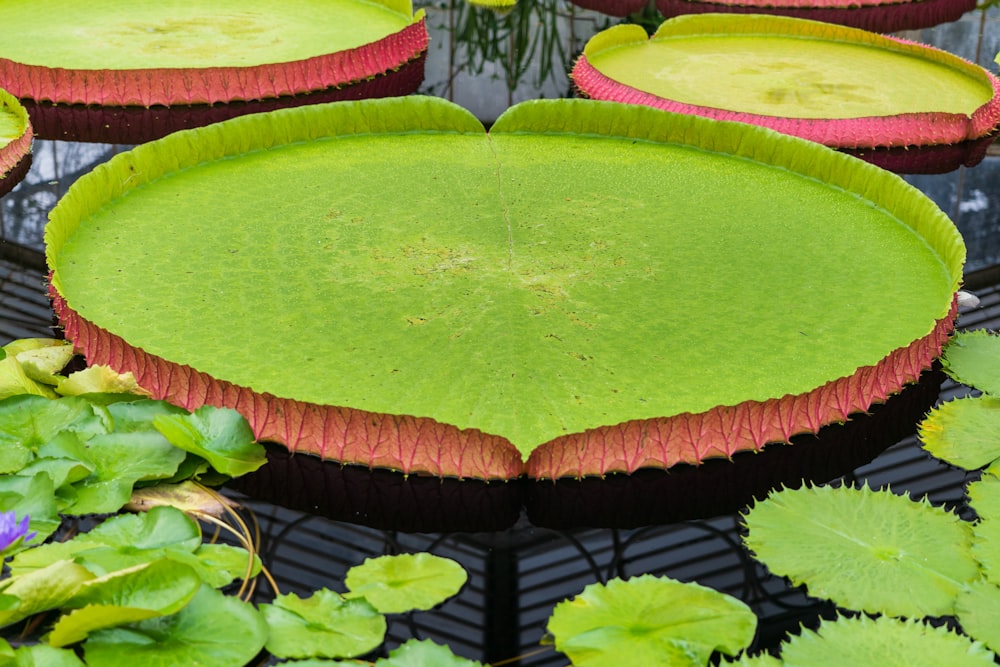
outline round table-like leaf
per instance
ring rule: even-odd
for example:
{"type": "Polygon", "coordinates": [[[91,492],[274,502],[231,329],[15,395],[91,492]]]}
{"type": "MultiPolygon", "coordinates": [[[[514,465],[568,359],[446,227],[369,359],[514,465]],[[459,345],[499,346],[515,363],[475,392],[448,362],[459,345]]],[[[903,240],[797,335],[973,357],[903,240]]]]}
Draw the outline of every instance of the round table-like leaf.
{"type": "Polygon", "coordinates": [[[771,572],[789,578],[794,585],[805,584],[811,596],[830,599],[843,608],[897,616],[918,617],[952,615],[959,590],[979,576],[979,567],[971,554],[972,528],[953,513],[885,491],[874,491],[866,487],[806,487],[796,490],[785,489],[754,505],[744,518],[748,531],[744,542],[771,572]]]}
{"type": "Polygon", "coordinates": [[[572,76],[579,90],[592,98],[649,105],[666,110],[754,123],[834,147],[914,146],[958,143],[984,137],[1000,125],[1000,82],[986,70],[944,51],[851,28],[787,17],[715,15],[677,17],[664,23],[650,39],[639,25],[620,25],[593,36],[575,65],[572,76]]]}
{"type": "Polygon", "coordinates": [[[622,656],[628,656],[629,663],[646,665],[667,664],[679,667],[703,667],[715,650],[733,656],[747,647],[753,639],[757,623],[755,614],[741,601],[696,583],[684,583],[667,578],[645,575],[627,580],[614,579],[605,584],[591,584],[573,599],[562,602],[555,607],[548,623],[548,632],[554,636],[556,649],[566,654],[577,667],[609,667],[622,664],[622,656]]]}
{"type": "Polygon", "coordinates": [[[95,104],[112,106],[194,104],[263,99],[321,90],[360,81],[397,69],[426,51],[428,38],[422,11],[414,16],[410,0],[290,0],[279,5],[263,0],[230,0],[208,3],[191,0],[136,0],[125,5],[111,0],[98,0],[84,4],[67,0],[13,0],[0,5],[0,25],[4,25],[4,39],[0,49],[0,81],[17,97],[73,104],[95,104]]]}
{"type": "Polygon", "coordinates": [[[842,420],[912,382],[939,352],[950,326],[965,249],[953,225],[934,204],[895,176],[814,144],[749,126],[585,100],[538,101],[512,107],[486,135],[471,114],[440,99],[411,97],[304,108],[240,118],[141,146],[80,179],[54,211],[45,232],[57,306],[69,337],[93,361],[131,372],[153,394],[193,409],[206,402],[235,407],[247,417],[257,436],[342,461],[459,476],[514,477],[524,470],[541,477],[600,473],[726,456],[842,420]]]}
{"type": "Polygon", "coordinates": [[[4,194],[14,187],[23,177],[27,171],[33,134],[31,124],[27,112],[14,96],[0,88],[0,195],[4,194]]]}

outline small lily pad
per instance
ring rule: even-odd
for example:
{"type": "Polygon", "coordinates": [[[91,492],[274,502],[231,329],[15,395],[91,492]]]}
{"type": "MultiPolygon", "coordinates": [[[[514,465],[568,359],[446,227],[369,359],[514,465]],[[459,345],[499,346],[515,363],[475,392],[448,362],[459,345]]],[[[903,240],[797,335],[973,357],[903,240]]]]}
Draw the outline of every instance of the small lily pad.
{"type": "Polygon", "coordinates": [[[978,481],[969,484],[967,490],[970,506],[979,514],[979,521],[973,525],[974,542],[972,548],[972,554],[982,565],[985,578],[994,584],[1000,585],[1000,480],[992,476],[985,476],[978,481]]]}
{"type": "Polygon", "coordinates": [[[789,578],[794,585],[804,584],[812,596],[830,599],[843,608],[897,616],[919,617],[948,615],[954,612],[954,602],[961,588],[979,577],[979,566],[971,555],[972,528],[952,512],[885,491],[874,491],[867,487],[804,487],[796,490],[784,489],[755,504],[745,516],[745,544],[772,573],[789,578]]]}
{"type": "Polygon", "coordinates": [[[1000,395],[1000,336],[985,330],[980,330],[957,332],[943,349],[942,365],[946,373],[956,381],[976,388],[986,393],[1000,395]]]}
{"type": "Polygon", "coordinates": [[[980,581],[973,584],[967,589],[961,593],[956,604],[956,615],[963,631],[971,637],[981,642],[994,651],[1000,651],[1000,625],[998,621],[1000,617],[1000,587],[985,581],[980,581]]]}
{"type": "Polygon", "coordinates": [[[755,614],[741,601],[701,585],[646,575],[627,580],[613,579],[606,584],[590,584],[575,598],[558,603],[548,621],[548,632],[554,636],[556,649],[566,654],[577,667],[615,667],[622,664],[623,656],[627,656],[630,663],[640,665],[668,664],[678,666],[703,667],[715,651],[733,656],[747,647],[753,639],[757,623],[755,614]]]}
{"type": "Polygon", "coordinates": [[[353,567],[346,573],[345,584],[350,592],[344,596],[349,598],[362,597],[381,613],[402,613],[413,610],[427,610],[458,593],[467,580],[467,574],[463,567],[453,560],[422,552],[413,554],[390,555],[367,559],[363,564],[353,567]]]}
{"type": "Polygon", "coordinates": [[[374,667],[482,667],[482,663],[466,659],[455,655],[448,647],[439,645],[429,640],[420,641],[416,640],[409,640],[390,652],[389,658],[381,658],[374,663],[374,667]]]}
{"type": "Polygon", "coordinates": [[[272,604],[261,605],[260,609],[270,629],[266,647],[274,655],[281,658],[330,658],[353,657],[367,653],[382,643],[386,629],[386,619],[363,599],[347,600],[333,591],[321,588],[305,599],[293,594],[278,596],[272,604]]]}
{"type": "Polygon", "coordinates": [[[782,645],[781,656],[785,664],[800,667],[843,667],[847,665],[877,665],[881,667],[911,667],[915,665],[946,665],[950,667],[985,667],[994,665],[994,654],[981,645],[944,627],[934,627],[918,620],[900,620],[884,616],[874,619],[863,615],[856,618],[838,617],[835,621],[823,620],[816,631],[805,630],[782,645]]]}
{"type": "Polygon", "coordinates": [[[919,425],[919,437],[928,453],[953,465],[968,470],[977,470],[1000,458],[1000,440],[996,437],[1000,429],[1000,398],[985,396],[954,399],[935,407],[919,425]]]}

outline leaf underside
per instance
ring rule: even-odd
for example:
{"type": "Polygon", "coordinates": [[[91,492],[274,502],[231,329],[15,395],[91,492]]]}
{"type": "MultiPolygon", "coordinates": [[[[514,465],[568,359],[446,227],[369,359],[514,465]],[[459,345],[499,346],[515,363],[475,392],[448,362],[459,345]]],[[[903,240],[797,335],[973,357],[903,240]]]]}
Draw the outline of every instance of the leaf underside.
{"type": "MultiPolygon", "coordinates": [[[[952,225],[914,191],[835,153],[771,133],[641,109],[570,100],[516,106],[485,136],[470,115],[439,100],[407,98],[262,115],[198,131],[199,142],[172,140],[149,144],[91,176],[62,203],[46,233],[54,287],[78,316],[169,363],[183,363],[229,386],[214,390],[222,401],[246,389],[300,402],[281,411],[309,413],[311,405],[345,407],[299,429],[298,437],[323,439],[305,447],[334,458],[359,437],[389,438],[382,414],[413,416],[422,442],[455,438],[423,419],[499,440],[483,458],[510,459],[501,441],[510,441],[524,457],[544,442],[608,425],[674,416],[810,392],[928,336],[948,313],[965,252],[952,225]],[[343,135],[290,144],[306,121],[348,128],[343,135]],[[164,153],[200,165],[177,172],[157,164],[164,153]],[[221,210],[212,210],[218,191],[241,192],[221,210]],[[893,317],[886,317],[883,293],[893,293],[893,317]],[[137,187],[125,198],[121,180],[124,173],[137,187]],[[848,253],[856,259],[847,273],[838,258],[848,253]],[[233,149],[239,159],[211,159],[233,149]],[[767,191],[784,197],[777,207],[767,191]]],[[[364,463],[442,471],[451,459],[473,458],[475,444],[408,454],[391,440],[370,442],[364,463]]],[[[810,406],[789,430],[810,430],[847,415],[828,404],[810,406]]],[[[912,380],[929,358],[907,354],[905,372],[880,368],[874,387],[912,380]]],[[[880,398],[869,387],[848,389],[836,401],[855,411],[880,398]]],[[[161,395],[191,390],[139,381],[161,395]]],[[[264,434],[290,445],[288,433],[264,434]]],[[[114,343],[117,362],[127,353],[114,343]]]]}

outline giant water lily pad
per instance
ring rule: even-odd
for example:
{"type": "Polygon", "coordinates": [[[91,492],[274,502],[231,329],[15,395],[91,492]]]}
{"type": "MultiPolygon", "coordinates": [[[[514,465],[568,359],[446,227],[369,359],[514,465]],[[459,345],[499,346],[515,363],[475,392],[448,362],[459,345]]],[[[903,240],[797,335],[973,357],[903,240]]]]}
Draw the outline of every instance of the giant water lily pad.
{"type": "Polygon", "coordinates": [[[33,135],[31,124],[25,108],[7,91],[0,89],[0,195],[7,193],[25,176],[30,160],[30,152],[33,135]]]}
{"type": "Polygon", "coordinates": [[[989,136],[1000,123],[1000,81],[986,70],[944,51],[852,28],[786,17],[717,15],[682,16],[663,23],[650,39],[638,25],[619,25],[593,36],[571,74],[581,92],[592,98],[647,105],[672,111],[753,123],[838,148],[926,146],[969,142],[989,136]]]}
{"type": "Polygon", "coordinates": [[[137,0],[126,5],[109,0],[81,4],[72,0],[13,0],[0,5],[0,25],[4,25],[4,39],[0,49],[0,81],[17,97],[41,101],[119,106],[194,104],[265,99],[348,85],[396,70],[425,53],[428,39],[422,11],[414,15],[409,0],[292,0],[279,5],[263,0],[229,0],[218,2],[137,0]]]}
{"type": "MultiPolygon", "coordinates": [[[[687,14],[722,13],[779,15],[819,21],[883,33],[920,29],[958,20],[965,13],[976,7],[976,0],[693,0],[656,0],[655,5],[664,16],[669,17],[687,14]]],[[[596,0],[615,4],[622,0],[596,0]]]]}
{"type": "Polygon", "coordinates": [[[470,113],[440,99],[412,97],[304,108],[250,116],[164,138],[121,155],[78,181],[53,212],[45,235],[56,304],[69,338],[94,362],[129,371],[154,395],[194,408],[206,402],[234,407],[247,417],[257,436],[336,460],[442,475],[496,477],[599,474],[729,455],[845,419],[913,381],[938,353],[950,327],[965,249],[954,226],[929,200],[891,174],[815,144],[754,127],[586,100],[537,101],[512,107],[487,134],[470,113]]]}

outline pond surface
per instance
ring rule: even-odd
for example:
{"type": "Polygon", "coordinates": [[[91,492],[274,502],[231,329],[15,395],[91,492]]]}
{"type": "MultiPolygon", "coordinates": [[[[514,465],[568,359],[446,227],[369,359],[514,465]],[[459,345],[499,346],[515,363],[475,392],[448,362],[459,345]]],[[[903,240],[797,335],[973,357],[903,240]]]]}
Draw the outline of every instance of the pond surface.
{"type": "MultiPolygon", "coordinates": [[[[847,479],[926,496],[935,503],[961,507],[967,475],[923,454],[913,434],[917,416],[936,398],[941,377],[933,377],[876,413],[891,416],[862,430],[838,434],[849,444],[805,442],[762,461],[744,458],[691,470],[544,484],[444,482],[319,464],[311,458],[295,466],[278,452],[271,468],[233,491],[258,516],[263,532],[262,554],[284,592],[305,593],[321,585],[343,591],[343,573],[369,555],[421,550],[455,558],[470,572],[470,581],[460,595],[434,611],[405,616],[389,624],[389,648],[411,636],[430,637],[473,659],[494,662],[526,655],[517,665],[562,665],[567,661],[550,648],[534,655],[553,605],[597,580],[648,573],[695,581],[747,600],[761,620],[758,646],[770,647],[801,623],[812,624],[831,609],[771,576],[740,547],[738,508],[777,484],[796,484],[803,474],[817,480],[847,479]]],[[[539,2],[540,10],[518,10],[516,26],[482,9],[428,7],[432,40],[423,92],[450,97],[489,123],[511,103],[534,97],[569,94],[566,70],[588,36],[612,20],[567,5],[539,2]],[[541,11],[557,11],[557,20],[547,21],[541,11]]],[[[51,316],[45,300],[42,232],[47,213],[74,180],[129,145],[40,140],[35,145],[33,165],[25,181],[0,201],[0,345],[15,337],[50,334],[51,316]]],[[[961,328],[1000,326],[1000,151],[995,150],[977,166],[942,175],[907,176],[953,218],[968,243],[967,285],[983,298],[981,307],[961,317],[961,328]]],[[[992,58],[1000,49],[1000,10],[969,14],[960,22],[906,35],[962,55],[996,71],[992,58]]],[[[942,391],[948,397],[963,390],[945,381],[942,391]]]]}

